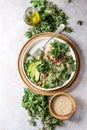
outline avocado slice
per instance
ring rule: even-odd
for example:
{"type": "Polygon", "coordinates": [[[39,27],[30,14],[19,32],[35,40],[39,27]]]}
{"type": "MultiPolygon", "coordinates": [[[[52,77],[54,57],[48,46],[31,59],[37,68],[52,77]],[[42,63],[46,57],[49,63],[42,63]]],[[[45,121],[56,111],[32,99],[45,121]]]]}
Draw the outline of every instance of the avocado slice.
{"type": "Polygon", "coordinates": [[[38,62],[31,62],[28,67],[27,71],[27,75],[29,75],[31,79],[35,79],[33,80],[38,81],[39,80],[39,76],[40,74],[38,70],[37,71],[37,67],[40,63],[41,65],[41,61],[36,61],[38,62]]]}
{"type": "Polygon", "coordinates": [[[37,71],[37,67],[40,63],[41,65],[41,61],[39,61],[35,63],[35,73],[34,71],[35,77],[35,81],[38,81],[39,79],[40,74],[38,70],[37,71]]]}
{"type": "Polygon", "coordinates": [[[27,74],[29,77],[29,74],[31,71],[33,67],[33,62],[32,62],[28,65],[27,74]]]}
{"type": "Polygon", "coordinates": [[[36,68],[35,71],[35,81],[38,81],[39,80],[39,76],[40,74],[36,68]]]}

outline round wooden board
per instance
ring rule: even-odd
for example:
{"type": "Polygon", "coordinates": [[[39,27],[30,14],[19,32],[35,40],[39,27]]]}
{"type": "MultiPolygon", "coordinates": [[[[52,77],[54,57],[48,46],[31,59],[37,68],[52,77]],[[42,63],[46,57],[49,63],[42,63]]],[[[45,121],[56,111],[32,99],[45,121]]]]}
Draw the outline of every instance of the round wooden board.
{"type": "Polygon", "coordinates": [[[35,36],[31,38],[26,42],[28,43],[25,43],[25,44],[21,50],[18,58],[18,67],[19,73],[21,77],[24,82],[29,88],[30,89],[36,93],[49,96],[56,94],[58,92],[60,92],[66,90],[66,89],[71,87],[72,83],[73,84],[77,77],[80,69],[80,58],[78,50],[76,46],[70,39],[65,36],[61,34],[58,34],[54,37],[59,38],[63,40],[69,44],[69,45],[73,50],[75,54],[76,60],[76,69],[75,73],[73,77],[68,84],[63,87],[56,90],[49,90],[51,91],[41,90],[39,89],[30,84],[25,75],[24,74],[23,70],[22,69],[22,58],[25,51],[28,46],[34,41],[38,38],[45,37],[51,36],[50,37],[54,34],[51,32],[45,32],[47,33],[42,33],[35,36]]]}

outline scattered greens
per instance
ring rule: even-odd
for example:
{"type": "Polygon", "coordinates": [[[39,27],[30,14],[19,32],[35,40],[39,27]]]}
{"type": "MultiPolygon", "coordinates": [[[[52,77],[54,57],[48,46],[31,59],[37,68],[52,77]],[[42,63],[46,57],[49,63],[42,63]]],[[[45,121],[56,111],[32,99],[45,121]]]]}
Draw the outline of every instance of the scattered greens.
{"type": "Polygon", "coordinates": [[[68,0],[69,3],[73,1],[72,0],[68,0]]]}
{"type": "Polygon", "coordinates": [[[32,82],[38,86],[39,86],[46,89],[52,88],[56,88],[55,87],[63,85],[70,77],[73,71],[75,71],[75,62],[70,52],[70,49],[67,43],[63,43],[56,40],[54,40],[48,47],[47,46],[45,50],[39,52],[39,54],[35,57],[34,57],[31,55],[27,55],[25,59],[24,65],[24,69],[27,76],[31,82],[32,82]],[[51,49],[48,48],[51,47],[51,49]]]}
{"type": "Polygon", "coordinates": [[[83,23],[83,21],[79,20],[78,19],[77,24],[81,26],[83,23]]]}
{"type": "Polygon", "coordinates": [[[34,8],[34,9],[38,10],[36,9],[40,10],[38,12],[40,16],[40,20],[41,19],[39,23],[29,28],[27,32],[26,31],[25,36],[29,38],[37,34],[44,32],[55,32],[55,31],[58,27],[60,24],[65,24],[66,28],[65,26],[64,32],[65,31],[69,33],[73,31],[72,30],[71,28],[67,26],[67,19],[68,21],[69,17],[67,17],[63,11],[57,8],[58,7],[54,4],[52,3],[54,2],[49,2],[45,0],[31,0],[30,3],[31,1],[32,5],[34,8]]]}
{"type": "Polygon", "coordinates": [[[64,30],[65,31],[68,33],[70,33],[74,30],[70,27],[67,27],[67,25],[64,30]]]}
{"type": "Polygon", "coordinates": [[[70,52],[70,50],[68,44],[64,43],[63,45],[63,43],[56,40],[55,41],[51,43],[53,48],[51,51],[52,56],[55,58],[63,58],[65,56],[66,52],[70,52]]]}
{"type": "Polygon", "coordinates": [[[41,120],[42,126],[42,130],[54,130],[55,126],[59,124],[60,126],[62,122],[62,121],[58,119],[55,118],[50,114],[48,105],[49,103],[49,97],[40,95],[38,94],[36,94],[28,89],[29,88],[24,88],[24,95],[22,99],[22,106],[27,110],[29,115],[31,116],[31,120],[29,122],[34,126],[36,126],[36,122],[39,117],[41,120]]]}
{"type": "MultiPolygon", "coordinates": [[[[43,86],[45,88],[49,88],[54,86],[50,86],[55,83],[56,86],[61,86],[63,83],[64,82],[69,79],[72,71],[75,71],[75,61],[74,61],[72,56],[67,56],[66,53],[70,51],[68,46],[66,45],[68,44],[62,44],[58,43],[58,48],[56,48],[57,44],[56,41],[51,45],[55,48],[54,49],[50,51],[49,56],[52,55],[53,58],[61,61],[61,63],[65,63],[68,62],[69,69],[69,73],[67,73],[67,71],[66,64],[60,64],[60,67],[57,68],[57,71],[55,71],[56,65],[52,61],[44,59],[44,52],[41,52],[39,55],[39,60],[41,61],[38,61],[38,58],[36,58],[28,54],[24,63],[24,68],[26,73],[28,77],[32,82],[37,82],[38,80],[38,84],[36,85],[42,85],[41,79],[42,80],[44,75],[48,76],[48,73],[53,73],[53,75],[49,76],[48,80],[47,80],[43,86]],[[32,73],[31,71],[32,67],[34,71],[32,73]],[[56,77],[59,77],[59,79],[56,79],[56,77]],[[60,80],[62,77],[62,81],[60,80]]],[[[63,23],[64,25],[65,23],[65,27],[63,31],[65,31],[69,33],[73,31],[68,25],[67,22],[68,18],[69,19],[62,10],[61,10],[54,4],[45,0],[30,0],[30,2],[35,10],[38,10],[38,12],[40,16],[40,22],[37,24],[33,26],[31,26],[25,34],[25,36],[29,38],[37,34],[44,32],[55,32],[59,25],[63,23]]],[[[29,120],[30,124],[31,124],[34,126],[38,125],[36,123],[39,117],[40,120],[41,119],[42,126],[42,130],[54,130],[56,126],[57,125],[61,125],[62,121],[53,117],[50,113],[48,108],[49,100],[50,97],[37,94],[33,92],[27,88],[24,88],[24,95],[22,99],[22,106],[27,110],[29,115],[31,116],[31,120],[29,120]]],[[[77,24],[82,25],[82,21],[78,21],[77,24]]],[[[72,0],[68,0],[69,4],[72,0]]]]}
{"type": "Polygon", "coordinates": [[[31,0],[30,3],[32,3],[33,7],[37,8],[37,6],[40,10],[44,8],[45,6],[45,0],[31,0]]]}

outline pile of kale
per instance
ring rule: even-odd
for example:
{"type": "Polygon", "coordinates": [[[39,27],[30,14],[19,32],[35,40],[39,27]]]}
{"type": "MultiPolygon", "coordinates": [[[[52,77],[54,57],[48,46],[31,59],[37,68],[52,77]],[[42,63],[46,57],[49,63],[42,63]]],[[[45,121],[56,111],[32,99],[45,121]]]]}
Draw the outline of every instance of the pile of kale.
{"type": "Polygon", "coordinates": [[[27,32],[26,31],[25,36],[29,38],[37,34],[44,32],[55,32],[57,28],[58,28],[60,24],[64,24],[65,25],[65,29],[62,31],[65,31],[69,33],[73,31],[72,30],[69,26],[68,28],[67,21],[69,18],[61,9],[57,9],[59,8],[52,2],[50,2],[43,0],[32,0],[30,1],[32,5],[35,10],[38,10],[39,16],[40,14],[40,19],[41,19],[39,23],[29,28],[27,32]]]}

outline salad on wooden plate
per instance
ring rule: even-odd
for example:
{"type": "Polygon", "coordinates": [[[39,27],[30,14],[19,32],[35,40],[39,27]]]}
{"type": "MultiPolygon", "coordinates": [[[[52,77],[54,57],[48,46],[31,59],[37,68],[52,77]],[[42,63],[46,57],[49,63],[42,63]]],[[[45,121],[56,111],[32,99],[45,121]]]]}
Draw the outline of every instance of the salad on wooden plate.
{"type": "Polygon", "coordinates": [[[72,51],[70,47],[67,43],[59,41],[60,40],[54,40],[50,43],[49,43],[45,49],[46,50],[40,50],[38,55],[36,57],[29,53],[28,52],[24,61],[24,69],[27,76],[30,81],[37,86],[44,89],[48,89],[48,90],[62,87],[67,83],[74,73],[76,67],[76,63],[74,53],[72,53],[72,51]]]}

